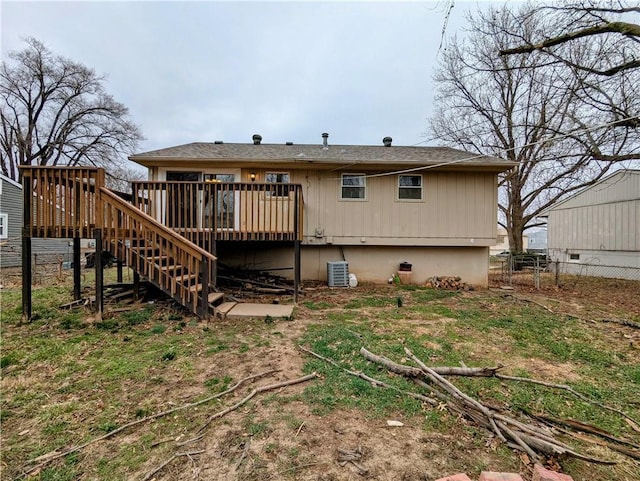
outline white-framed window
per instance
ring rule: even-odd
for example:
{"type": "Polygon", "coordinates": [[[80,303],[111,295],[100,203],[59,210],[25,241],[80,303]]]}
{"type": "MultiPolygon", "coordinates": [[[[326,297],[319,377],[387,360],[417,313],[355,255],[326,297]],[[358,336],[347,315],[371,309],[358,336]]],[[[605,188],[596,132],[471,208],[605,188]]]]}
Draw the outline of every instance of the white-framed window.
{"type": "Polygon", "coordinates": [[[569,253],[569,261],[572,262],[578,262],[580,259],[580,254],[576,253],[569,253]]]}
{"type": "Polygon", "coordinates": [[[346,173],[341,175],[341,200],[366,200],[366,178],[365,174],[346,173]]]}
{"type": "Polygon", "coordinates": [[[0,239],[7,239],[8,237],[8,214],[4,213],[0,213],[0,239]]]}
{"type": "Polygon", "coordinates": [[[398,175],[398,192],[397,196],[398,200],[404,200],[419,201],[423,200],[423,179],[421,174],[415,174],[411,175],[398,175]]]}
{"type": "Polygon", "coordinates": [[[265,172],[265,183],[278,184],[274,185],[272,190],[268,192],[268,195],[278,197],[285,197],[289,195],[289,190],[290,190],[288,185],[290,181],[290,176],[289,172],[265,172]]]}
{"type": "Polygon", "coordinates": [[[286,184],[290,182],[290,174],[287,172],[266,172],[265,179],[266,183],[284,183],[286,184]]]}

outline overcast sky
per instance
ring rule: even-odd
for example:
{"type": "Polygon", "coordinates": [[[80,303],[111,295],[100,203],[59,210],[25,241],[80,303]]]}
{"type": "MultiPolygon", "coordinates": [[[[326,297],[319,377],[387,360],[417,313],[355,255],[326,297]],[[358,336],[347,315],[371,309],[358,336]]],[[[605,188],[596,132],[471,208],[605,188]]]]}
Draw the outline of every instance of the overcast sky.
{"type": "MultiPolygon", "coordinates": [[[[140,145],[139,152],[199,141],[251,142],[253,133],[262,134],[264,143],[321,143],[321,132],[328,132],[332,144],[380,144],[384,136],[392,136],[396,145],[413,145],[427,140],[427,120],[432,110],[433,78],[448,1],[416,2],[79,2],[0,1],[1,26],[1,51],[4,60],[8,51],[24,48],[24,37],[35,36],[55,53],[82,63],[107,76],[106,90],[127,107],[146,138],[140,145]]],[[[488,2],[464,2],[456,0],[447,27],[447,35],[462,35],[465,26],[464,13],[486,7],[488,2]]]]}

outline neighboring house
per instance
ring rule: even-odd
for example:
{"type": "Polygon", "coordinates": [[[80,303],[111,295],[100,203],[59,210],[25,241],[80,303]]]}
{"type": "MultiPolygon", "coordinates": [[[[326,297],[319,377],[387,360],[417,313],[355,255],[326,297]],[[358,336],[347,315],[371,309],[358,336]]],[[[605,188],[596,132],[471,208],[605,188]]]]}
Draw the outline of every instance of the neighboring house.
{"type": "MultiPolygon", "coordinates": [[[[0,268],[21,266],[22,238],[23,214],[23,190],[20,184],[5,176],[0,173],[0,268]]],[[[68,241],[57,239],[37,239],[33,238],[32,245],[33,262],[37,265],[71,260],[71,251],[68,241]]]]}
{"type": "Polygon", "coordinates": [[[608,277],[637,279],[640,272],[640,170],[620,170],[549,209],[544,213],[548,218],[548,248],[551,259],[563,262],[569,272],[586,273],[608,277]],[[603,266],[597,269],[587,267],[592,265],[603,266]]]}
{"type": "Polygon", "coordinates": [[[381,146],[331,145],[323,133],[323,143],[315,145],[261,144],[261,136],[254,136],[253,144],[193,143],[132,155],[129,159],[148,168],[149,182],[134,183],[134,194],[140,208],[217,255],[219,263],[282,272],[292,267],[291,239],[286,233],[301,226],[301,278],[308,280],[327,280],[327,261],[347,261],[351,272],[361,280],[384,282],[405,262],[412,264],[412,281],[421,283],[436,275],[459,276],[467,283],[487,286],[489,247],[496,242],[497,174],[513,167],[514,163],[494,157],[478,156],[450,148],[392,146],[388,137],[381,146]],[[194,232],[211,225],[217,233],[216,241],[205,245],[194,232]],[[165,180],[177,184],[181,191],[167,185],[165,180]]]}
{"type": "Polygon", "coordinates": [[[18,183],[0,173],[0,267],[20,266],[21,262],[21,254],[22,210],[22,186],[18,183]]]}
{"type": "Polygon", "coordinates": [[[538,230],[529,231],[527,235],[527,242],[525,250],[530,253],[536,253],[543,254],[547,253],[547,229],[536,229],[538,230]]]}
{"type": "MultiPolygon", "coordinates": [[[[510,251],[510,247],[508,234],[506,229],[502,227],[498,227],[496,239],[496,243],[490,247],[490,255],[495,256],[502,253],[510,251]]],[[[529,241],[527,235],[523,235],[523,247],[525,251],[527,250],[529,241]]]]}

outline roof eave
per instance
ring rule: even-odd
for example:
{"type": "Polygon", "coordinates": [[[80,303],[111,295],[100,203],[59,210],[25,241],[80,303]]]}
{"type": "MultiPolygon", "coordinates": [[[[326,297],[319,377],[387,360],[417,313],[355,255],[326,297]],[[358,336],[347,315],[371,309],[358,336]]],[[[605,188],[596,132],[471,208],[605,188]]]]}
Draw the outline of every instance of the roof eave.
{"type": "Polygon", "coordinates": [[[145,167],[162,167],[171,166],[185,162],[231,164],[236,164],[247,167],[261,168],[272,165],[287,166],[294,168],[302,167],[321,170],[326,169],[353,167],[357,167],[370,170],[383,168],[400,170],[418,168],[423,166],[425,170],[475,170],[501,172],[506,172],[518,164],[514,162],[481,162],[477,161],[469,162],[441,161],[426,162],[416,161],[399,161],[391,162],[384,160],[349,160],[327,159],[293,158],[274,159],[218,158],[198,158],[155,156],[142,156],[132,155],[128,159],[145,167]]]}

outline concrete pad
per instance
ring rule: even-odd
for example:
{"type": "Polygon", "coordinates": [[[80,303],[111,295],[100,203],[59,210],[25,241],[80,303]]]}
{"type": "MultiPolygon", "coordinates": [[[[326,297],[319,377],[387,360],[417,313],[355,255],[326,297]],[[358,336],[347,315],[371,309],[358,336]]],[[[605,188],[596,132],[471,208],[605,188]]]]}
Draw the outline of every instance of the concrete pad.
{"type": "Polygon", "coordinates": [[[216,307],[215,308],[215,316],[221,318],[221,319],[225,319],[228,313],[236,304],[235,302],[223,302],[223,303],[216,307]]]}
{"type": "Polygon", "coordinates": [[[238,303],[227,313],[227,319],[265,318],[268,316],[275,319],[278,318],[290,318],[292,315],[294,307],[293,305],[270,304],[260,304],[238,303]]]}

